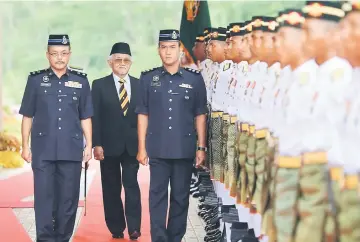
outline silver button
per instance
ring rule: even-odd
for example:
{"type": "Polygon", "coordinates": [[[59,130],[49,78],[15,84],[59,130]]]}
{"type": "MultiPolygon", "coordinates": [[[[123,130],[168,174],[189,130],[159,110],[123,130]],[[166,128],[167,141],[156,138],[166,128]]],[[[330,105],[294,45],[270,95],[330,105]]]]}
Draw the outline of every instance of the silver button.
{"type": "Polygon", "coordinates": [[[169,117],[169,120],[173,119],[171,118],[173,117],[169,117]]]}
{"type": "Polygon", "coordinates": [[[171,130],[172,128],[170,125],[169,129],[171,130]]]}
{"type": "Polygon", "coordinates": [[[169,108],[169,111],[172,111],[172,108],[169,108]]]}
{"type": "Polygon", "coordinates": [[[61,84],[61,82],[58,83],[61,84]]]}
{"type": "Polygon", "coordinates": [[[61,118],[58,118],[59,121],[61,121],[61,118]]]}
{"type": "Polygon", "coordinates": [[[59,108],[59,111],[61,111],[61,108],[59,108]]]}
{"type": "Polygon", "coordinates": [[[168,93],[171,93],[172,91],[173,90],[169,90],[168,93]]]}
{"type": "Polygon", "coordinates": [[[172,83],[172,81],[169,82],[172,83]]]}
{"type": "Polygon", "coordinates": [[[61,93],[61,90],[59,90],[59,93],[61,93]]]}
{"type": "Polygon", "coordinates": [[[190,132],[188,135],[191,136],[190,132]]]}
{"type": "Polygon", "coordinates": [[[46,90],[43,92],[47,93],[47,90],[46,90]]]}
{"type": "Polygon", "coordinates": [[[60,102],[63,100],[59,99],[59,103],[60,102]]]}
{"type": "Polygon", "coordinates": [[[172,99],[169,99],[169,102],[172,102],[172,99]]]}
{"type": "Polygon", "coordinates": [[[153,91],[156,92],[156,90],[153,91]]]}
{"type": "Polygon", "coordinates": [[[186,90],[186,93],[188,93],[188,90],[186,90]]]}
{"type": "Polygon", "coordinates": [[[39,135],[43,135],[42,134],[40,131],[39,135]]]}
{"type": "Polygon", "coordinates": [[[59,130],[61,130],[61,127],[59,127],[59,130]]]}
{"type": "Polygon", "coordinates": [[[76,92],[73,93],[76,94],[76,92]]]}

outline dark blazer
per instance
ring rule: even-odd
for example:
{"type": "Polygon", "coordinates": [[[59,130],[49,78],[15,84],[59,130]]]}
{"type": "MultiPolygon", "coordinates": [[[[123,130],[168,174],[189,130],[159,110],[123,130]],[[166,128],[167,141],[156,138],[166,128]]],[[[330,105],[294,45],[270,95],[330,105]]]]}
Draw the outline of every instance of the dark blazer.
{"type": "Polygon", "coordinates": [[[120,103],[113,76],[112,74],[107,76],[93,81],[92,86],[92,96],[94,111],[94,115],[92,119],[93,131],[93,146],[103,146],[105,156],[119,156],[123,154],[126,149],[131,156],[136,156],[138,148],[137,127],[137,115],[135,112],[136,102],[138,93],[139,81],[137,78],[130,76],[131,90],[131,97],[129,106],[126,117],[124,115],[120,103]]]}

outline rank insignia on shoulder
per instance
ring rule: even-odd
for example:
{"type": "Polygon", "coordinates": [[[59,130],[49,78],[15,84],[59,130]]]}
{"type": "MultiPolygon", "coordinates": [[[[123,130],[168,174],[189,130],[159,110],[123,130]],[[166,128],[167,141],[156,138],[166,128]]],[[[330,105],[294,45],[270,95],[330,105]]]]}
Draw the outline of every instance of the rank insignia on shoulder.
{"type": "Polygon", "coordinates": [[[78,70],[73,69],[69,68],[70,72],[77,75],[86,77],[88,75],[86,73],[78,71],[78,70]]]}
{"type": "Polygon", "coordinates": [[[230,68],[231,64],[229,63],[228,63],[224,65],[223,70],[224,71],[228,70],[230,68]]]}
{"type": "Polygon", "coordinates": [[[159,67],[155,67],[141,72],[143,74],[144,74],[148,73],[157,69],[159,67]]]}
{"type": "Polygon", "coordinates": [[[197,73],[195,74],[200,74],[200,72],[194,69],[188,68],[189,67],[184,67],[184,69],[190,72],[197,73]]]}
{"type": "Polygon", "coordinates": [[[30,75],[33,76],[41,74],[46,72],[48,69],[43,69],[41,70],[30,72],[30,75]]]}
{"type": "Polygon", "coordinates": [[[331,73],[331,77],[333,81],[338,81],[342,79],[344,75],[344,69],[342,68],[338,68],[334,70],[331,73]]]}

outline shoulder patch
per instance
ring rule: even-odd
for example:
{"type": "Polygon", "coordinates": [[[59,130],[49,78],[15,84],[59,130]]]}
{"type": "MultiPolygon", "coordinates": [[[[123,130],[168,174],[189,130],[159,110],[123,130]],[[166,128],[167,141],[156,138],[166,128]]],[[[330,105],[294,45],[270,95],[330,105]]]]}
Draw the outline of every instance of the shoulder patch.
{"type": "Polygon", "coordinates": [[[224,71],[228,70],[230,68],[231,64],[232,63],[228,63],[224,65],[223,70],[224,71]]]}
{"type": "Polygon", "coordinates": [[[186,67],[183,68],[188,71],[193,73],[200,74],[200,71],[186,67]]]}
{"type": "Polygon", "coordinates": [[[146,74],[155,70],[159,68],[158,67],[154,67],[154,68],[149,69],[141,72],[141,74],[146,74]]]}
{"type": "Polygon", "coordinates": [[[303,72],[299,74],[299,83],[300,85],[304,85],[308,84],[310,75],[309,74],[308,72],[303,72]]]}
{"type": "Polygon", "coordinates": [[[343,77],[344,79],[344,73],[345,75],[344,71],[345,72],[343,68],[338,68],[334,70],[331,73],[331,77],[334,82],[341,80],[343,77]]]}
{"type": "Polygon", "coordinates": [[[30,75],[33,76],[41,74],[46,72],[48,69],[43,69],[41,70],[30,72],[30,75]]]}
{"type": "Polygon", "coordinates": [[[71,69],[68,70],[73,74],[84,77],[88,76],[87,75],[86,73],[71,69]]]}

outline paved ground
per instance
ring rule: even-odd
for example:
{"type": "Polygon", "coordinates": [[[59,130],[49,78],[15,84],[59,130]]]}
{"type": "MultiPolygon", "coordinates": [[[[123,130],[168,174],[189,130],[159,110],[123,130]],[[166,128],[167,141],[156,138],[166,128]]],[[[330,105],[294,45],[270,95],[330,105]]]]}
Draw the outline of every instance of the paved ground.
{"type": "MultiPolygon", "coordinates": [[[[204,241],[205,234],[203,221],[201,219],[197,214],[197,202],[194,198],[190,198],[190,204],[189,211],[187,232],[184,239],[184,242],[200,242],[204,241]]],[[[35,241],[35,223],[34,212],[33,208],[14,208],[13,211],[29,235],[32,240],[35,241]]],[[[82,176],[81,180],[80,199],[82,199],[84,194],[84,181],[82,176]]],[[[89,170],[88,174],[89,184],[90,184],[96,172],[89,170]]],[[[79,208],[78,211],[76,221],[77,226],[80,220],[80,215],[83,208],[79,208]]],[[[33,200],[33,197],[28,197],[23,200],[28,201],[33,200]]],[[[10,176],[2,173],[2,178],[10,176]]],[[[14,173],[10,174],[14,176],[14,173]]]]}

